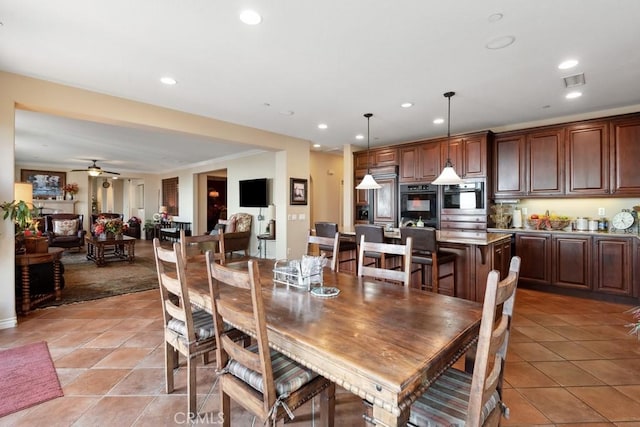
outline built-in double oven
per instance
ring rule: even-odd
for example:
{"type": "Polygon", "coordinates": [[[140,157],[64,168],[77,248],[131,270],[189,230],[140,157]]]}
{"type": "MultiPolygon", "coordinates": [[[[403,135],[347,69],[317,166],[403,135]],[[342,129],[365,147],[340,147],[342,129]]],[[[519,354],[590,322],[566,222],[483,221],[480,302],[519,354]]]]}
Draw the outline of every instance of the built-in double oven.
{"type": "Polygon", "coordinates": [[[416,225],[418,221],[422,221],[425,226],[434,227],[438,227],[438,191],[436,185],[428,184],[401,184],[399,193],[400,199],[400,226],[416,225]]]}

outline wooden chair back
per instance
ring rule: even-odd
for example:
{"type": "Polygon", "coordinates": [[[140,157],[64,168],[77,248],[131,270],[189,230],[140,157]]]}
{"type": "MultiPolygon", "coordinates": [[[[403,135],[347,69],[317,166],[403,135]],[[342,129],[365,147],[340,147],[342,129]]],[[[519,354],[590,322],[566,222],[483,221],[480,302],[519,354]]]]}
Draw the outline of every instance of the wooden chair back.
{"type": "Polygon", "coordinates": [[[367,241],[364,233],[360,239],[359,246],[358,269],[358,276],[363,277],[368,277],[399,282],[407,287],[410,285],[411,273],[411,264],[412,242],[412,238],[407,238],[405,244],[396,244],[372,242],[367,241]],[[385,257],[390,256],[402,256],[402,264],[401,269],[390,269],[384,268],[385,264],[385,257]],[[364,264],[365,253],[380,253],[382,267],[373,266],[364,264]]]}
{"type": "Polygon", "coordinates": [[[174,243],[171,249],[163,248],[158,238],[154,238],[153,243],[160,292],[163,308],[163,315],[165,331],[169,330],[168,326],[170,319],[176,319],[186,324],[187,337],[190,343],[196,341],[195,333],[188,291],[186,275],[184,265],[184,259],[181,253],[181,249],[179,243],[174,243]]]}
{"type": "Polygon", "coordinates": [[[194,236],[190,236],[186,234],[185,230],[180,230],[179,239],[182,254],[186,268],[190,262],[205,262],[205,254],[208,250],[212,250],[212,258],[221,264],[225,263],[224,233],[221,229],[217,234],[207,234],[194,236]]]}
{"type": "MultiPolygon", "coordinates": [[[[466,425],[479,425],[482,415],[483,407],[487,401],[497,391],[502,399],[502,390],[505,361],[507,350],[515,300],[515,296],[520,268],[520,258],[515,256],[511,259],[508,277],[500,281],[499,271],[492,270],[488,275],[481,323],[473,373],[466,425]],[[498,313],[500,306],[502,310],[498,313]]],[[[498,425],[502,408],[497,404],[495,409],[486,419],[484,424],[493,425],[498,425]]]]}
{"type": "Polygon", "coordinates": [[[309,254],[309,245],[318,245],[320,253],[325,253],[326,258],[330,260],[330,266],[332,271],[337,271],[338,265],[337,258],[338,260],[339,246],[339,234],[336,230],[333,237],[323,237],[312,234],[310,229],[307,238],[307,254],[309,254]],[[326,254],[327,247],[331,252],[326,254]]]}

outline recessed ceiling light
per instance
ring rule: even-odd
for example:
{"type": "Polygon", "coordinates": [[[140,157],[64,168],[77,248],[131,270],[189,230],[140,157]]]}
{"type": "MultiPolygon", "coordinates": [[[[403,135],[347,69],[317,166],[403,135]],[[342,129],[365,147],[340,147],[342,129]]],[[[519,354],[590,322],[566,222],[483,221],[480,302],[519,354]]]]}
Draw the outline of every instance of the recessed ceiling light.
{"type": "Polygon", "coordinates": [[[565,97],[567,98],[565,99],[573,99],[578,98],[582,96],[582,93],[577,91],[576,91],[568,93],[565,97]]]}
{"type": "Polygon", "coordinates": [[[364,139],[364,135],[360,134],[359,134],[354,137],[358,140],[360,140],[364,139]]]}
{"type": "Polygon", "coordinates": [[[245,10],[240,13],[240,20],[244,23],[248,25],[256,25],[260,23],[262,19],[260,15],[256,12],[252,10],[245,10]]]}
{"type": "Polygon", "coordinates": [[[501,13],[494,13],[488,17],[488,21],[491,23],[499,21],[503,18],[503,14],[501,13]]]}
{"type": "Polygon", "coordinates": [[[410,102],[405,102],[401,104],[401,107],[404,108],[409,108],[413,106],[414,104],[410,102]]]}
{"type": "Polygon", "coordinates": [[[282,110],[284,111],[280,111],[280,114],[287,116],[291,116],[294,115],[294,112],[290,110],[282,110]]]}
{"type": "Polygon", "coordinates": [[[175,85],[177,82],[174,78],[167,76],[160,78],[160,80],[161,82],[166,85],[175,85]]]}
{"type": "Polygon", "coordinates": [[[320,148],[321,146],[322,145],[315,143],[317,144],[313,144],[313,147],[316,148],[320,148]]]}
{"type": "Polygon", "coordinates": [[[515,37],[513,36],[501,36],[490,41],[485,45],[487,49],[494,50],[505,48],[509,46],[515,42],[515,37]]]}
{"type": "Polygon", "coordinates": [[[436,124],[440,124],[444,123],[444,119],[442,118],[437,118],[433,120],[433,123],[436,124]]]}
{"type": "Polygon", "coordinates": [[[568,60],[564,61],[558,65],[558,68],[563,70],[568,69],[575,67],[579,63],[577,60],[571,59],[572,60],[568,60]]]}
{"type": "Polygon", "coordinates": [[[318,128],[321,129],[326,129],[328,128],[327,124],[323,123],[319,123],[321,124],[318,124],[318,128]]]}

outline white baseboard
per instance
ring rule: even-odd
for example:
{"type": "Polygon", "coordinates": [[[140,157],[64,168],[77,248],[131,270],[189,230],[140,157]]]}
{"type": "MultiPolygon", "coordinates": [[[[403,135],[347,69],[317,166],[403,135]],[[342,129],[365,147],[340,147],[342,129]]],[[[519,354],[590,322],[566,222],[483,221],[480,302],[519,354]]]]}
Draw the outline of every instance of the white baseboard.
{"type": "Polygon", "coordinates": [[[0,319],[0,330],[3,329],[7,329],[12,328],[17,326],[17,316],[16,318],[15,316],[7,319],[0,319]]]}

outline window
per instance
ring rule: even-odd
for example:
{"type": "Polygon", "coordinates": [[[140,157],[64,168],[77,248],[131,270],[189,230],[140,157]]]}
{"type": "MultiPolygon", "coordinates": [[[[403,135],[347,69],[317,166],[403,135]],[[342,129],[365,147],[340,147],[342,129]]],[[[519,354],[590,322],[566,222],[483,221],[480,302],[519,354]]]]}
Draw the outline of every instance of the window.
{"type": "Polygon", "coordinates": [[[179,206],[178,208],[179,195],[178,191],[179,189],[178,180],[178,176],[173,178],[163,179],[162,182],[162,205],[167,207],[167,211],[168,215],[175,216],[179,216],[179,206]]]}

